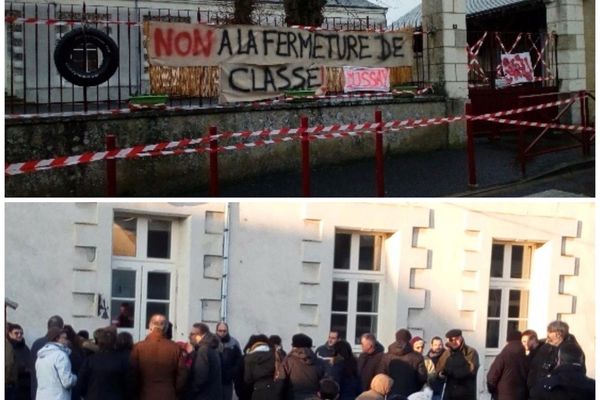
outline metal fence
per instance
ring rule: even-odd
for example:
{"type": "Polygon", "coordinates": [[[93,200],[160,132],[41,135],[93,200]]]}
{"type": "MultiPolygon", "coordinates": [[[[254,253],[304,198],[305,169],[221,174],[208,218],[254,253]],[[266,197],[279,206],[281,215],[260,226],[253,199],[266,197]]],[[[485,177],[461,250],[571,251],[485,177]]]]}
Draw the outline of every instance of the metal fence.
{"type": "MultiPolygon", "coordinates": [[[[112,6],[99,6],[6,2],[5,7],[5,114],[19,114],[116,109],[126,107],[131,96],[150,93],[150,80],[144,43],[143,22],[150,20],[193,23],[199,22],[222,24],[231,20],[231,11],[208,11],[201,9],[183,9],[151,8],[112,6]],[[53,51],[61,37],[70,30],[83,24],[103,31],[115,41],[119,49],[119,69],[109,80],[97,86],[81,87],[72,84],[59,75],[53,59],[53,51]]],[[[346,19],[338,17],[325,18],[323,29],[369,30],[386,28],[382,23],[375,23],[367,17],[350,16],[346,19]]],[[[422,44],[423,34],[416,33],[414,47],[416,51],[411,83],[422,87],[428,74],[422,44]]],[[[218,102],[216,97],[196,97],[170,96],[168,105],[197,105],[210,107],[218,102]]],[[[260,25],[285,26],[283,14],[263,14],[255,14],[255,22],[260,25]]],[[[79,55],[88,62],[96,63],[101,62],[101,54],[86,46],[79,55]]]]}

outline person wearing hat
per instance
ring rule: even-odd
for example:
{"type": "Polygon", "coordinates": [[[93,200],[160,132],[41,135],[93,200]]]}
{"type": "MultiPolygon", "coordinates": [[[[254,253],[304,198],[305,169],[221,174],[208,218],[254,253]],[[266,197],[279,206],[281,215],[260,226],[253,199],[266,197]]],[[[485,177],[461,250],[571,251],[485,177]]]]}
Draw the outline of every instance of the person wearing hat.
{"type": "Polygon", "coordinates": [[[412,336],[410,332],[406,329],[401,329],[396,332],[396,341],[388,347],[388,351],[384,356],[383,362],[385,374],[392,378],[394,382],[390,393],[403,396],[407,396],[413,393],[420,391],[427,380],[427,372],[425,368],[423,355],[414,351],[410,343],[412,336]]]}
{"type": "Polygon", "coordinates": [[[35,366],[37,381],[36,398],[40,400],[50,399],[55,400],[71,400],[71,389],[77,382],[77,376],[71,372],[71,363],[69,359],[70,350],[67,346],[68,342],[67,335],[61,328],[55,327],[49,327],[47,334],[48,342],[38,351],[35,366]]]}
{"type": "Polygon", "coordinates": [[[521,332],[517,331],[513,331],[507,335],[507,343],[499,354],[495,358],[487,374],[487,386],[493,400],[527,400],[528,396],[527,383],[527,360],[524,348],[521,343],[521,332]]]}
{"type": "Polygon", "coordinates": [[[436,372],[440,378],[445,379],[445,384],[443,400],[476,400],[477,396],[476,387],[476,378],[479,365],[479,357],[477,351],[473,348],[466,345],[460,329],[452,329],[445,334],[448,341],[446,344],[447,349],[440,358],[436,366],[436,372]]]}
{"type": "Polygon", "coordinates": [[[286,381],[287,399],[294,400],[305,400],[313,398],[319,389],[319,383],[321,379],[325,377],[327,370],[326,362],[316,356],[312,349],[312,338],[302,333],[292,336],[292,348],[282,363],[282,378],[286,381]]]}

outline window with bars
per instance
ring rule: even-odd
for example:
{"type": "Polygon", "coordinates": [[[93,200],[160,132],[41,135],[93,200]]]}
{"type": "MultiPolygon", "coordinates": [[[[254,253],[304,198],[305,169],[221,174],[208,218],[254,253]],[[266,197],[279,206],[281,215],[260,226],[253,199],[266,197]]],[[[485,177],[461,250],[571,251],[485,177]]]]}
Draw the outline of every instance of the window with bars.
{"type": "Polygon", "coordinates": [[[488,295],[487,325],[486,334],[486,349],[498,349],[504,346],[508,333],[517,330],[522,331],[527,329],[529,306],[529,292],[531,265],[531,259],[534,247],[530,244],[512,243],[493,243],[492,248],[492,253],[490,269],[490,287],[488,295]]]}
{"type": "Polygon", "coordinates": [[[334,267],[332,291],[331,330],[336,330],[340,332],[340,336],[354,344],[359,344],[361,335],[369,332],[377,335],[380,293],[383,280],[382,265],[382,257],[383,245],[385,236],[383,234],[373,233],[338,231],[335,236],[334,267]]]}

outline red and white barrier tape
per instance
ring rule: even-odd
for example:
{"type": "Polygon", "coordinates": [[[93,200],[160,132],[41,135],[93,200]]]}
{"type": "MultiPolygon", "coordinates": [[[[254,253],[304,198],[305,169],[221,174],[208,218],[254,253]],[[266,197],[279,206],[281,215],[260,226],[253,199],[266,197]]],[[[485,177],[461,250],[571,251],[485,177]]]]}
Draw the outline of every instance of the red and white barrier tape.
{"type": "MultiPolygon", "coordinates": [[[[422,95],[432,91],[432,87],[428,86],[415,92],[405,91],[393,91],[381,93],[363,93],[320,95],[308,96],[300,98],[292,97],[285,97],[249,103],[233,103],[224,105],[218,104],[213,104],[209,106],[169,106],[158,109],[152,109],[156,111],[196,111],[217,108],[217,109],[232,108],[239,109],[240,107],[255,108],[260,106],[297,101],[301,99],[318,100],[347,99],[390,97],[401,94],[409,94],[422,95]]],[[[133,111],[128,108],[121,108],[121,109],[86,111],[77,111],[41,114],[9,114],[5,115],[5,120],[33,119],[42,118],[85,116],[92,116],[113,115],[130,114],[138,111],[133,111]]]]}
{"type": "Polygon", "coordinates": [[[221,139],[258,137],[257,141],[218,146],[216,151],[226,151],[239,150],[297,140],[303,132],[309,133],[309,139],[329,139],[361,135],[374,132],[379,128],[383,132],[390,132],[449,123],[467,119],[474,121],[484,121],[540,128],[551,128],[574,131],[595,131],[594,127],[504,119],[499,117],[539,110],[573,102],[584,96],[575,96],[568,99],[532,106],[473,116],[468,115],[433,118],[398,120],[381,123],[370,122],[357,124],[336,124],[328,126],[316,126],[305,128],[284,128],[273,130],[230,132],[193,139],[186,139],[150,145],[141,145],[123,149],[99,152],[90,152],[79,155],[9,164],[5,165],[5,175],[17,175],[23,173],[88,163],[108,159],[127,159],[143,157],[195,153],[201,153],[214,151],[206,147],[189,148],[189,147],[207,143],[213,140],[221,139]]]}
{"type": "Polygon", "coordinates": [[[547,128],[582,132],[584,131],[591,132],[595,131],[595,127],[586,127],[579,125],[573,125],[554,123],[549,123],[530,121],[526,121],[489,117],[484,120],[501,124],[507,124],[511,125],[532,127],[539,128],[547,128]]]}
{"type": "Polygon", "coordinates": [[[144,23],[133,21],[126,21],[118,20],[114,21],[106,20],[83,20],[67,19],[63,20],[55,19],[46,19],[31,17],[25,17],[5,16],[5,24],[28,24],[37,25],[60,26],[70,26],[86,24],[115,25],[119,25],[140,26],[144,23]]]}

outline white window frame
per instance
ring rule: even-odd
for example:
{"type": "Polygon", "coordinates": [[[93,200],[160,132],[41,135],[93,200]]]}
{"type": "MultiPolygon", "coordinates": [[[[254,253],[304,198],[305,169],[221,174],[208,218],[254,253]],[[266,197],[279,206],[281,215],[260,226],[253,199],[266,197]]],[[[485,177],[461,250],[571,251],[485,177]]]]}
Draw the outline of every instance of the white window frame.
{"type": "Polygon", "coordinates": [[[381,320],[383,291],[385,279],[385,245],[387,237],[386,233],[374,231],[337,229],[334,234],[351,234],[349,270],[333,268],[332,290],[333,292],[333,282],[348,282],[348,303],[346,312],[334,312],[332,308],[330,311],[330,324],[331,322],[331,316],[335,314],[347,314],[346,339],[356,352],[360,349],[360,345],[355,344],[356,318],[360,315],[372,315],[377,316],[377,329],[376,336],[381,330],[382,322],[381,320]],[[380,245],[378,250],[375,245],[375,251],[379,251],[379,271],[358,270],[359,261],[360,239],[360,235],[376,236],[380,236],[380,245]],[[374,283],[378,284],[378,293],[377,312],[357,312],[358,283],[374,283]]]}
{"type": "MultiPolygon", "coordinates": [[[[523,270],[529,268],[529,275],[531,278],[531,273],[533,254],[536,247],[535,243],[521,242],[494,241],[493,245],[504,245],[503,262],[503,268],[502,277],[491,277],[491,259],[490,262],[490,283],[488,293],[489,297],[489,290],[501,290],[500,311],[500,316],[491,318],[486,314],[486,324],[490,319],[499,320],[499,340],[498,347],[486,347],[486,355],[497,355],[505,345],[508,322],[514,320],[521,320],[528,321],[530,317],[531,304],[528,304],[527,318],[516,318],[508,316],[509,308],[509,296],[511,290],[526,291],[529,296],[529,301],[531,301],[530,278],[510,278],[512,246],[523,246],[523,270]]],[[[487,330],[486,332],[486,343],[487,341],[487,330]]]]}
{"type": "MultiPolygon", "coordinates": [[[[127,217],[136,218],[136,256],[111,256],[111,287],[112,289],[112,270],[136,271],[135,289],[134,328],[118,328],[132,334],[135,340],[143,339],[146,334],[145,317],[148,301],[169,303],[169,320],[174,322],[176,309],[176,261],[178,237],[178,220],[158,215],[144,215],[129,213],[114,212],[113,223],[115,217],[127,217]],[[157,258],[147,257],[148,226],[150,220],[158,220],[171,222],[169,258],[157,258]],[[157,272],[170,274],[169,301],[148,299],[147,286],[148,273],[157,272]]],[[[111,254],[112,252],[112,232],[111,234],[111,254]]],[[[111,304],[113,299],[111,290],[111,304]]],[[[114,298],[117,302],[121,298],[114,298]]]]}

